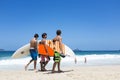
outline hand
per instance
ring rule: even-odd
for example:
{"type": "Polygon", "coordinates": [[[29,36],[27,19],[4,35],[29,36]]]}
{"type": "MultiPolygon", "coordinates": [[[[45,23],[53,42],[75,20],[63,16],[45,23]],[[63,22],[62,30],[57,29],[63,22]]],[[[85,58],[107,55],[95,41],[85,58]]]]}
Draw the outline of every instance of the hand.
{"type": "Polygon", "coordinates": [[[49,60],[51,59],[49,58],[51,57],[47,56],[49,60]]]}
{"type": "Polygon", "coordinates": [[[49,53],[47,53],[47,56],[49,56],[49,53]]]}
{"type": "Polygon", "coordinates": [[[38,55],[39,59],[41,55],[39,53],[38,55]]]}
{"type": "Polygon", "coordinates": [[[64,58],[66,56],[62,53],[59,55],[64,58]]]}

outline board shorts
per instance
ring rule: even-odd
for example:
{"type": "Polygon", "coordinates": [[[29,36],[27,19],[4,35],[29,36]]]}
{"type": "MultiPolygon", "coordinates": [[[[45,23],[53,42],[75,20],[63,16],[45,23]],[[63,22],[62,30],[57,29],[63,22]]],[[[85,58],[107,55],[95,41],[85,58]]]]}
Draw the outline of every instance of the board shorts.
{"type": "Polygon", "coordinates": [[[34,49],[30,49],[30,55],[32,59],[33,60],[37,60],[37,51],[34,49]]]}
{"type": "Polygon", "coordinates": [[[54,62],[60,62],[61,61],[61,57],[59,52],[55,51],[54,54],[54,59],[53,57],[54,62]]]}
{"type": "Polygon", "coordinates": [[[45,60],[46,58],[46,61],[50,61],[50,57],[49,56],[41,55],[41,61],[39,62],[45,62],[45,60]]]}

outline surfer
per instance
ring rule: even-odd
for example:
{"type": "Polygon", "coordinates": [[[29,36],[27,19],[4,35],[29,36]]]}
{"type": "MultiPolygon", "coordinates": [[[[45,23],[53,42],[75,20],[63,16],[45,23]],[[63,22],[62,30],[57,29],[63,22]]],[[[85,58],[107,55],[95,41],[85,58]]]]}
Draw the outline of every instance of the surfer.
{"type": "MultiPolygon", "coordinates": [[[[40,55],[41,59],[40,63],[41,69],[41,71],[46,71],[45,66],[46,68],[46,66],[50,60],[50,57],[45,55],[40,55]],[[46,57],[46,61],[45,59],[46,57]]],[[[47,47],[46,44],[47,46],[46,42],[47,34],[45,33],[42,34],[42,39],[39,43],[39,44],[43,44],[45,48],[47,54],[49,54],[48,51],[47,47]]]]}
{"type": "Polygon", "coordinates": [[[84,63],[87,63],[87,59],[88,58],[84,57],[84,63]]]}
{"type": "Polygon", "coordinates": [[[62,52],[63,54],[62,43],[61,30],[57,30],[56,32],[57,36],[53,39],[53,44],[56,44],[54,43],[59,42],[59,44],[60,52],[56,51],[55,47],[53,48],[55,52],[53,60],[54,60],[53,68],[52,69],[52,73],[56,72],[55,71],[56,63],[58,66],[58,72],[62,72],[62,70],[60,68],[61,56],[62,52]]]}
{"type": "Polygon", "coordinates": [[[31,59],[25,67],[25,70],[27,70],[27,66],[28,67],[30,63],[34,61],[34,70],[36,71],[37,56],[38,55],[37,50],[37,40],[39,36],[38,34],[35,34],[33,39],[30,40],[30,55],[32,59],[31,59]]]}

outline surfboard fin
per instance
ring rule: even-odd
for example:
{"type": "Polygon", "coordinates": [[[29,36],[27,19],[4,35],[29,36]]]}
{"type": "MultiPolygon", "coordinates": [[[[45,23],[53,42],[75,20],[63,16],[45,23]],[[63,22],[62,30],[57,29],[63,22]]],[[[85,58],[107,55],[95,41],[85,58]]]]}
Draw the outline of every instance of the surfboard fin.
{"type": "Polygon", "coordinates": [[[67,57],[65,55],[61,53],[60,56],[64,58],[67,57]]]}

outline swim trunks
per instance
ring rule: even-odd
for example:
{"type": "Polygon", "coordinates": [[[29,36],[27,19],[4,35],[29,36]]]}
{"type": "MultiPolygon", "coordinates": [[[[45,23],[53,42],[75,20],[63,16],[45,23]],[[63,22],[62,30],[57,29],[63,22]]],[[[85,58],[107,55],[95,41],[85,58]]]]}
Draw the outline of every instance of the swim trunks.
{"type": "Polygon", "coordinates": [[[30,53],[32,60],[37,60],[37,53],[35,49],[30,49],[30,53]]]}
{"type": "Polygon", "coordinates": [[[56,51],[55,51],[53,60],[56,62],[60,62],[61,60],[60,53],[59,53],[56,51]]]}
{"type": "Polygon", "coordinates": [[[50,58],[49,56],[41,55],[41,62],[45,62],[45,57],[47,62],[48,60],[49,62],[50,58]]]}

